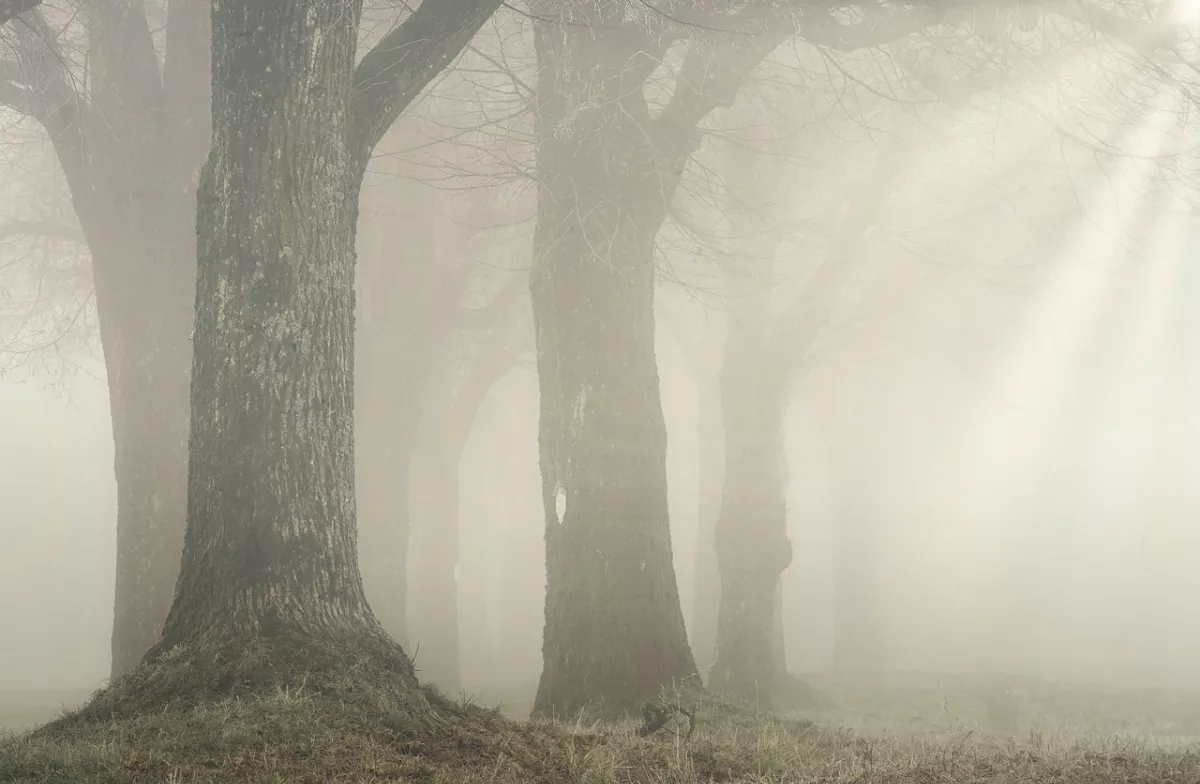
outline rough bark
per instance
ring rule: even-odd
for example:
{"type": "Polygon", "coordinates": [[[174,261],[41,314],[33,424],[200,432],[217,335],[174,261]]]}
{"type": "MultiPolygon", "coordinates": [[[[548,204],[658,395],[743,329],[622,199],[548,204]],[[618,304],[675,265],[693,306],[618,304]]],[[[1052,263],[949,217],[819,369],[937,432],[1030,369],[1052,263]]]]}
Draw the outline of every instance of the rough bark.
{"type": "MultiPolygon", "coordinates": [[[[209,30],[212,4],[196,0],[170,0],[162,70],[144,13],[137,3],[103,3],[88,5],[90,82],[88,100],[74,90],[51,32],[35,11],[20,28],[25,75],[16,108],[31,114],[45,125],[69,183],[74,205],[94,260],[98,310],[112,399],[119,507],[116,613],[113,642],[113,675],[121,674],[135,663],[161,631],[178,569],[183,532],[188,416],[187,397],[195,269],[195,174],[209,143],[209,30]]],[[[354,79],[355,86],[373,97],[358,96],[354,150],[361,156],[352,190],[355,195],[373,142],[481,25],[495,0],[460,0],[424,5],[387,40],[413,35],[431,23],[447,34],[428,47],[376,47],[354,79]]]]}
{"type": "Polygon", "coordinates": [[[593,703],[610,716],[630,711],[665,685],[696,673],[686,637],[672,560],[667,510],[666,439],[654,350],[654,239],[665,215],[654,150],[629,113],[639,111],[635,101],[621,95],[621,70],[626,58],[601,26],[582,35],[576,28],[549,24],[537,27],[539,61],[545,65],[539,84],[539,207],[531,278],[541,405],[539,443],[546,531],[547,591],[543,650],[544,668],[535,703],[538,714],[572,715],[593,703]],[[583,98],[580,85],[556,77],[570,60],[582,71],[597,71],[587,88],[604,93],[598,104],[569,118],[570,106],[583,98]]]}
{"type": "Polygon", "coordinates": [[[666,492],[666,439],[655,354],[654,312],[655,242],[687,160],[699,141],[698,124],[716,107],[730,104],[745,76],[779,40],[769,34],[734,43],[692,42],[670,100],[653,117],[642,87],[671,43],[687,35],[684,25],[646,26],[626,18],[624,5],[574,0],[536,5],[535,42],[540,73],[535,98],[539,205],[531,280],[541,404],[539,443],[547,549],[547,591],[542,673],[534,712],[569,716],[592,704],[604,715],[623,715],[670,683],[695,675],[695,663],[687,642],[672,559],[666,492]]]}
{"type": "Polygon", "coordinates": [[[213,6],[213,142],[199,188],[198,264],[188,485],[188,523],[178,588],[160,646],[164,651],[181,642],[231,642],[288,635],[312,640],[381,639],[386,635],[366,603],[356,557],[353,431],[353,286],[357,193],[350,192],[349,101],[358,23],[357,8],[335,0],[262,4],[251,0],[223,0],[213,6]]]}

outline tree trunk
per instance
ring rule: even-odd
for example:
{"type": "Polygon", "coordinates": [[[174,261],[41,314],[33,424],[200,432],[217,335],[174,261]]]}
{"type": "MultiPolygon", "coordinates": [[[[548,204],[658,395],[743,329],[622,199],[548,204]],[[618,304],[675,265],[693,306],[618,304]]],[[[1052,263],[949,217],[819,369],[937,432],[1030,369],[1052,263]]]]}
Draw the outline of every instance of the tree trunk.
{"type": "Polygon", "coordinates": [[[787,476],[783,440],[783,402],[765,386],[752,383],[765,375],[756,366],[762,355],[750,346],[733,344],[727,350],[722,383],[726,449],[724,493],[717,528],[716,545],[721,574],[721,592],[718,621],[717,656],[709,686],[769,707],[781,655],[776,636],[781,574],[791,562],[792,552],[786,525],[787,476]]]}
{"type": "MultiPolygon", "coordinates": [[[[201,178],[187,528],[178,588],[158,651],[183,643],[239,647],[256,638],[299,661],[297,651],[368,649],[382,652],[400,682],[415,683],[410,663],[383,630],[366,604],[356,556],[353,439],[353,280],[357,184],[350,178],[348,111],[358,25],[357,7],[335,0],[265,3],[250,0],[224,0],[213,5],[213,146],[201,178]]],[[[268,659],[254,675],[278,674],[268,659]]],[[[313,666],[336,666],[337,656],[313,666]]]]}
{"type": "Polygon", "coordinates": [[[635,129],[606,128],[602,139],[542,137],[538,158],[540,189],[532,285],[541,405],[539,444],[546,529],[547,589],[543,671],[534,711],[567,717],[596,702],[604,715],[621,715],[672,682],[696,674],[687,642],[672,559],[667,505],[666,438],[655,356],[653,309],[655,209],[645,210],[646,193],[657,186],[642,174],[653,163],[639,159],[635,129]]]}
{"type": "Polygon", "coordinates": [[[94,269],[112,416],[117,492],[117,552],[111,670],[114,677],[129,671],[160,637],[177,578],[184,533],[188,430],[187,394],[191,356],[191,311],[183,305],[191,298],[178,290],[187,286],[153,286],[147,272],[190,266],[194,241],[178,242],[176,237],[155,243],[159,247],[137,247],[136,242],[114,243],[121,250],[108,257],[94,242],[94,269]]]}
{"type": "Polygon", "coordinates": [[[89,9],[89,57],[93,71],[91,106],[73,100],[46,122],[71,188],[73,201],[92,254],[98,316],[108,378],[118,496],[116,577],[111,671],[114,678],[132,668],[160,636],[177,576],[184,532],[188,429],[188,398],[195,283],[195,170],[208,148],[210,129],[208,103],[209,7],[199,0],[171,0],[165,62],[161,72],[146,19],[139,6],[120,4],[89,9]]]}
{"type": "Polygon", "coordinates": [[[546,536],[547,592],[542,675],[534,707],[537,714],[571,715],[592,704],[605,716],[623,715],[670,684],[697,675],[683,620],[672,558],[666,487],[666,438],[655,353],[654,295],[655,241],[687,160],[698,141],[697,124],[716,106],[730,103],[743,76],[764,54],[756,47],[713,47],[698,43],[690,49],[670,101],[652,118],[643,88],[671,39],[650,37],[626,19],[623,5],[578,0],[538,7],[558,15],[534,25],[539,71],[536,100],[538,212],[531,283],[540,391],[539,457],[546,536]]]}

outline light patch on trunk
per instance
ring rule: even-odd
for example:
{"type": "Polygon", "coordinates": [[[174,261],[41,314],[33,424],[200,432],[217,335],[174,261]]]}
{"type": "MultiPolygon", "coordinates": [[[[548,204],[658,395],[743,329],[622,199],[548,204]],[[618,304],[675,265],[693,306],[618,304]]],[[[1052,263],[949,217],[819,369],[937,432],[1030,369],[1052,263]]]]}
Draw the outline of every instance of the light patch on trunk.
{"type": "Polygon", "coordinates": [[[555,495],[555,513],[558,524],[562,524],[565,516],[567,496],[564,488],[560,484],[556,486],[555,495]]]}
{"type": "Polygon", "coordinates": [[[578,430],[584,419],[585,415],[585,411],[588,395],[588,387],[585,385],[580,388],[576,398],[573,413],[573,424],[578,436],[578,430]]]}
{"type": "Polygon", "coordinates": [[[456,562],[454,565],[452,574],[453,580],[456,584],[460,582],[460,565],[456,562]]]}

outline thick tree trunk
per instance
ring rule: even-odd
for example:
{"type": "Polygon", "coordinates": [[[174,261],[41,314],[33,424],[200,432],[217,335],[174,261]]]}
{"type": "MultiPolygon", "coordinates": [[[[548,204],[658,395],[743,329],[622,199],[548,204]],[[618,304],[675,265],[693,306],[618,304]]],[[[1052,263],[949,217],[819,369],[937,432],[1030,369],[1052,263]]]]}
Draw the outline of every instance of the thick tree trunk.
{"type": "Polygon", "coordinates": [[[535,702],[535,714],[570,716],[591,705],[605,716],[623,715],[671,684],[697,674],[683,620],[672,555],[667,503],[666,438],[655,353],[654,295],[656,238],[694,136],[696,123],[710,109],[690,83],[677,91],[681,100],[657,120],[651,118],[641,87],[652,70],[636,29],[623,28],[623,6],[583,1],[559,6],[572,23],[537,23],[535,37],[540,72],[537,89],[538,211],[531,284],[540,393],[539,455],[546,536],[547,589],[543,646],[544,667],[535,702]]]}
{"type": "Polygon", "coordinates": [[[414,682],[410,664],[386,635],[366,604],[356,556],[353,442],[353,275],[357,185],[350,180],[348,109],[358,25],[357,8],[337,0],[261,3],[251,0],[223,0],[213,6],[213,146],[200,183],[198,275],[192,383],[188,521],[179,585],[158,651],[181,643],[244,645],[247,639],[288,640],[287,650],[296,650],[295,640],[345,648],[363,646],[390,652],[388,662],[402,681],[414,682]]]}
{"type": "Polygon", "coordinates": [[[539,153],[541,189],[532,284],[541,402],[540,448],[547,549],[547,601],[543,650],[544,668],[534,710],[544,714],[570,715],[596,702],[604,715],[624,714],[668,684],[696,673],[686,636],[673,566],[667,508],[666,439],[655,356],[653,308],[655,222],[643,223],[645,194],[655,184],[637,180],[646,167],[623,138],[606,130],[607,139],[543,139],[539,153]],[[622,175],[605,166],[621,166],[622,175]]]}

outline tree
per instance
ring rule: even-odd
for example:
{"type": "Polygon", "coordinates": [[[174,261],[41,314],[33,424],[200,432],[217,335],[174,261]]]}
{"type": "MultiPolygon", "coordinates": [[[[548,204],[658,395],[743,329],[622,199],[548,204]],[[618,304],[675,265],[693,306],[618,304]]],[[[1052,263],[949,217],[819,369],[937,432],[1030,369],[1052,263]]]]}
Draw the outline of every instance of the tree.
{"type": "MultiPolygon", "coordinates": [[[[0,62],[0,103],[34,118],[45,127],[71,189],[72,201],[92,255],[100,326],[112,404],[118,492],[118,558],[112,667],[115,676],[132,668],[160,634],[178,571],[183,537],[188,433],[187,389],[191,361],[195,270],[195,175],[208,146],[209,4],[198,0],[173,0],[168,4],[165,52],[161,68],[144,6],[107,0],[89,5],[86,19],[91,91],[81,92],[57,33],[35,9],[13,25],[19,63],[0,62]]],[[[351,83],[350,190],[356,198],[373,147],[403,109],[437,73],[453,59],[500,3],[496,0],[459,0],[423,5],[386,36],[360,61],[351,83]]]]}
{"type": "MultiPolygon", "coordinates": [[[[654,351],[655,243],[688,160],[702,139],[698,125],[717,107],[731,104],[743,80],[766,55],[795,32],[796,17],[767,2],[738,7],[727,13],[672,16],[651,5],[575,0],[532,4],[539,75],[535,99],[539,207],[531,282],[541,400],[540,448],[548,569],[543,671],[534,711],[568,715],[596,702],[604,714],[623,714],[666,685],[697,674],[687,642],[671,556],[666,489],[666,439],[654,351]],[[673,51],[684,50],[669,96],[653,108],[647,84],[673,51]]],[[[857,48],[895,39],[929,24],[938,16],[918,8],[884,20],[840,25],[815,13],[809,37],[842,48],[857,48]]]]}
{"type": "Polygon", "coordinates": [[[91,256],[101,340],[108,377],[118,491],[116,591],[112,667],[113,675],[128,671],[156,639],[168,609],[182,544],[187,433],[187,396],[195,266],[195,174],[208,144],[208,4],[194,0],[172,0],[167,10],[169,21],[162,68],[144,9],[129,3],[90,3],[85,16],[88,83],[78,76],[63,40],[74,28],[53,26],[38,9],[11,24],[13,62],[0,61],[0,103],[32,118],[44,126],[70,189],[72,203],[91,256]],[[77,85],[91,83],[86,94],[77,85]]]}
{"type": "MultiPolygon", "coordinates": [[[[526,325],[517,319],[516,286],[505,286],[492,304],[483,307],[489,317],[456,335],[449,336],[440,361],[427,383],[426,413],[413,462],[414,481],[412,589],[424,598],[414,609],[415,634],[428,658],[421,668],[428,680],[453,693],[462,689],[459,605],[460,595],[461,531],[467,521],[461,518],[459,474],[463,451],[480,409],[496,383],[514,367],[517,359],[511,333],[526,325]]],[[[514,276],[512,282],[520,286],[524,279],[514,276]]]]}
{"type": "Polygon", "coordinates": [[[179,583],[163,635],[149,658],[164,657],[177,645],[240,651],[260,644],[277,659],[245,679],[296,676],[280,664],[311,657],[307,667],[334,675],[350,660],[365,658],[410,685],[415,682],[410,661],[382,628],[365,601],[356,552],[353,443],[354,247],[359,187],[371,147],[404,106],[487,18],[484,2],[425,4],[354,69],[354,56],[361,5],[333,0],[297,0],[268,4],[247,0],[228,0],[213,7],[213,145],[199,186],[198,261],[187,526],[179,583]]]}
{"type": "MultiPolygon", "coordinates": [[[[796,378],[832,316],[835,297],[870,256],[870,233],[907,171],[906,163],[912,153],[913,131],[932,101],[924,97],[919,108],[897,107],[900,128],[891,128],[868,173],[850,196],[836,232],[800,291],[787,301],[778,315],[772,315],[771,268],[777,254],[779,219],[755,213],[754,194],[766,191],[768,203],[774,196],[755,179],[756,168],[777,173],[777,164],[766,160],[734,162],[725,180],[743,207],[729,212],[742,225],[735,235],[752,238],[742,252],[761,267],[739,284],[730,314],[721,383],[722,415],[725,428],[725,478],[716,542],[721,578],[716,664],[709,685],[769,705],[782,676],[779,579],[792,560],[786,520],[787,471],[784,450],[784,424],[796,378]]],[[[869,613],[869,547],[863,540],[871,535],[858,504],[839,497],[837,538],[838,638],[843,646],[871,645],[870,630],[855,629],[858,639],[851,639],[851,626],[869,613]]],[[[958,106],[978,93],[1012,81],[1013,68],[989,69],[989,57],[967,74],[932,86],[922,73],[898,73],[892,83],[920,85],[932,91],[935,98],[958,106]]]]}

